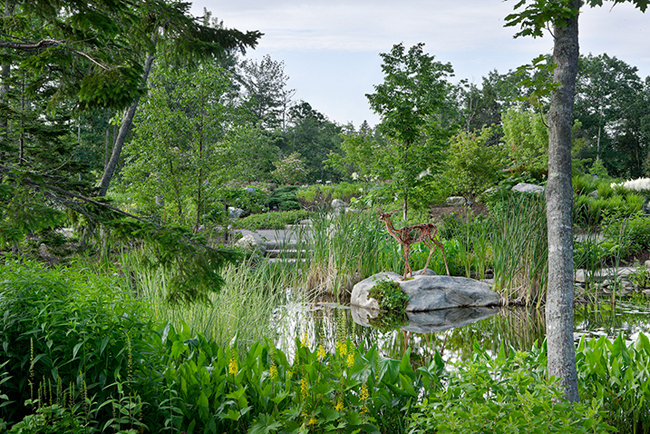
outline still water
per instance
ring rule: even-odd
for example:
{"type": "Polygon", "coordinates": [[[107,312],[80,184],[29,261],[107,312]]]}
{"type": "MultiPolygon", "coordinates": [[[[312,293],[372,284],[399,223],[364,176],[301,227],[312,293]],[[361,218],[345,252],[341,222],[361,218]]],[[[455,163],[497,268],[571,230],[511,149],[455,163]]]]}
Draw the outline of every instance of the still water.
{"type": "MultiPolygon", "coordinates": [[[[410,322],[390,331],[372,326],[366,312],[332,303],[289,303],[277,310],[274,322],[278,330],[277,346],[291,356],[294,352],[296,339],[307,339],[313,349],[321,344],[329,351],[335,351],[337,340],[349,338],[363,352],[376,345],[381,355],[399,359],[409,347],[412,361],[425,363],[438,351],[446,361],[466,360],[471,356],[475,342],[493,354],[503,345],[516,350],[529,350],[535,341],[542,342],[545,336],[544,310],[538,309],[512,308],[492,308],[472,309],[468,312],[460,312],[457,308],[425,318],[410,318],[410,322]]],[[[650,307],[645,299],[640,298],[633,301],[617,301],[613,307],[609,300],[595,303],[576,306],[574,313],[574,336],[577,342],[583,335],[587,338],[606,336],[612,338],[622,333],[627,341],[634,341],[640,332],[650,336],[650,307]]]]}

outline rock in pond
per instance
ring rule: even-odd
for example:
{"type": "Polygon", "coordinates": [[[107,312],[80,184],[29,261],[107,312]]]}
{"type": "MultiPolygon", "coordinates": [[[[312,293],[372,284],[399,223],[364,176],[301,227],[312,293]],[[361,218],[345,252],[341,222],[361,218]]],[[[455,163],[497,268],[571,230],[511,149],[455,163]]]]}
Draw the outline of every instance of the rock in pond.
{"type": "MultiPolygon", "coordinates": [[[[437,333],[450,329],[465,326],[475,322],[489,317],[499,312],[502,307],[472,307],[470,308],[454,308],[423,312],[407,312],[407,322],[401,326],[401,330],[417,333],[437,333]]],[[[356,306],[351,306],[351,314],[354,322],[362,326],[368,327],[372,325],[370,321],[378,317],[379,311],[373,310],[369,310],[356,306]]]]}
{"type": "Polygon", "coordinates": [[[382,272],[363,280],[354,286],[351,295],[351,305],[373,310],[379,310],[378,302],[368,295],[369,290],[378,282],[382,280],[391,280],[398,283],[404,292],[409,295],[410,300],[406,308],[406,312],[423,312],[443,309],[467,307],[483,307],[500,306],[502,302],[501,297],[489,287],[486,283],[463,277],[431,275],[430,274],[420,275],[421,272],[414,272],[413,278],[402,281],[399,274],[391,272],[382,272]]]}

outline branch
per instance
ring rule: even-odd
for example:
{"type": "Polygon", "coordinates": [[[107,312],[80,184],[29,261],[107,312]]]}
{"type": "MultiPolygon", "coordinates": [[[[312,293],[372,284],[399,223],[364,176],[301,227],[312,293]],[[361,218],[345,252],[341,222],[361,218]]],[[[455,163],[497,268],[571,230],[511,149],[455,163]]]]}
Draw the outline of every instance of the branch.
{"type": "Polygon", "coordinates": [[[8,48],[28,51],[37,49],[54,47],[63,45],[66,48],[76,54],[84,57],[96,65],[105,70],[109,69],[97,61],[84,52],[67,46],[68,41],[51,39],[43,39],[36,43],[16,42],[4,40],[0,40],[0,48],[8,48]]]}
{"type": "Polygon", "coordinates": [[[61,45],[67,41],[59,41],[52,39],[44,39],[36,43],[24,43],[8,41],[4,40],[0,40],[0,48],[8,48],[24,50],[32,50],[40,48],[46,48],[61,45]]]}

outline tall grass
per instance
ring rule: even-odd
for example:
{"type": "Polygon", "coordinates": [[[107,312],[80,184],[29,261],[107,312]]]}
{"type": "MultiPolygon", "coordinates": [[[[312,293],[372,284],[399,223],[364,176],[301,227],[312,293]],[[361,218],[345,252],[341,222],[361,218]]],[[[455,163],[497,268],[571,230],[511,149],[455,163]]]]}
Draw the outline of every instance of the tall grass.
{"type": "Polygon", "coordinates": [[[276,331],[271,321],[276,307],[285,302],[286,276],[281,272],[277,274],[274,265],[265,261],[247,260],[239,264],[227,266],[220,272],[226,283],[219,292],[210,294],[209,303],[173,306],[165,302],[166,287],[170,277],[164,270],[154,270],[141,266],[137,256],[145,253],[143,251],[121,256],[123,267],[132,275],[138,292],[149,304],[157,321],[168,322],[179,329],[186,324],[193,334],[199,333],[220,345],[228,346],[235,337],[238,346],[243,349],[248,348],[251,344],[264,338],[275,339],[276,331]]]}
{"type": "Polygon", "coordinates": [[[305,262],[305,288],[323,294],[330,294],[343,301],[348,298],[353,285],[360,280],[382,271],[402,271],[403,259],[396,243],[388,233],[384,225],[378,220],[379,212],[366,211],[362,212],[350,212],[331,218],[323,213],[312,219],[311,237],[305,249],[312,252],[305,262]]]}
{"type": "Polygon", "coordinates": [[[545,202],[543,196],[525,195],[513,195],[494,208],[492,216],[492,240],[494,263],[494,284],[493,288],[508,300],[517,300],[527,305],[535,303],[540,304],[545,298],[546,286],[548,278],[547,263],[548,250],[545,202]]]}

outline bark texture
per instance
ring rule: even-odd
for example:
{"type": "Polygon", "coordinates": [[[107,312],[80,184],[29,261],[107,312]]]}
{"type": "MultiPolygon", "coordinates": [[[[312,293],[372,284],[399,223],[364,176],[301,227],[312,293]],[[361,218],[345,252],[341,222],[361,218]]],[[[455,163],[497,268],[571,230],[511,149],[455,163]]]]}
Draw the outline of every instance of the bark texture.
{"type": "MultiPolygon", "coordinates": [[[[560,85],[552,95],[548,121],[549,129],[549,166],[546,193],[548,236],[548,260],[549,274],[546,308],[548,361],[549,375],[560,378],[565,390],[566,398],[573,402],[578,401],[578,396],[573,329],[573,254],[571,160],[571,136],[577,64],[579,52],[578,33],[578,14],[574,18],[558,20],[554,24],[554,43],[553,60],[557,66],[554,72],[554,81],[560,85]]],[[[572,0],[569,7],[578,11],[581,4],[581,0],[572,0]]]]}

